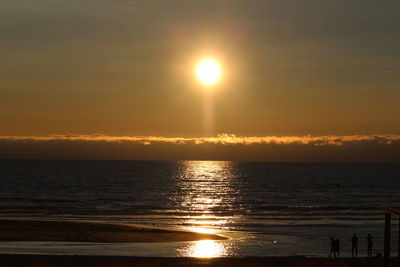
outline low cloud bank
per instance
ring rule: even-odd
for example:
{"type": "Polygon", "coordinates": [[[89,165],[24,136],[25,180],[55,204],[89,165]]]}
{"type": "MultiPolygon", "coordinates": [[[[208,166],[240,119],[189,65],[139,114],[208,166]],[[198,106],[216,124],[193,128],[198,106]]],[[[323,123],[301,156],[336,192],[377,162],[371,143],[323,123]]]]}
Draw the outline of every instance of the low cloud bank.
{"type": "Polygon", "coordinates": [[[275,136],[255,137],[237,136],[233,134],[221,134],[216,137],[194,137],[190,138],[180,137],[141,136],[111,136],[96,134],[92,135],[59,135],[37,136],[0,136],[0,141],[32,141],[39,142],[62,141],[75,141],[98,142],[115,142],[119,143],[124,142],[129,142],[148,145],[159,143],[186,144],[219,144],[230,145],[239,144],[243,145],[262,144],[309,144],[317,146],[322,146],[331,145],[340,146],[350,142],[357,142],[385,144],[400,143],[400,135],[360,135],[338,136],[331,135],[325,136],[319,136],[313,137],[309,135],[305,136],[275,136]]]}
{"type": "Polygon", "coordinates": [[[338,136],[331,135],[327,136],[273,136],[255,137],[237,136],[233,134],[221,134],[216,137],[195,137],[191,138],[181,137],[137,136],[111,136],[95,134],[93,135],[60,135],[38,136],[0,136],[0,158],[31,158],[66,159],[94,159],[157,160],[183,160],[187,159],[218,160],[251,160],[274,161],[323,161],[346,162],[400,162],[400,135],[360,135],[338,136]]]}

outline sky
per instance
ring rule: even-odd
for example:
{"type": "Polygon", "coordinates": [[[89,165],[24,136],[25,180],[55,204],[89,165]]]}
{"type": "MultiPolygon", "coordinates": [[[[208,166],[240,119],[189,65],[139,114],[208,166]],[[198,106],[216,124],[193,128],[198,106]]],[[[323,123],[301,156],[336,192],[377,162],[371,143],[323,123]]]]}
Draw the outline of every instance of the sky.
{"type": "Polygon", "coordinates": [[[170,159],[214,159],[314,161],[321,159],[328,161],[400,161],[396,151],[400,141],[400,29],[400,2],[396,0],[303,0],[226,1],[138,0],[5,0],[0,2],[0,158],[170,159]],[[204,57],[213,57],[222,67],[221,81],[206,90],[193,74],[196,63],[204,57]],[[212,109],[212,120],[207,122],[204,109],[212,109]],[[325,140],[318,143],[308,141],[310,137],[325,140]],[[212,142],[196,142],[205,138],[214,138],[212,142]],[[225,142],[226,136],[236,141],[225,142]],[[253,138],[262,142],[247,142],[253,138]],[[356,142],[358,149],[350,148],[356,142]]]}

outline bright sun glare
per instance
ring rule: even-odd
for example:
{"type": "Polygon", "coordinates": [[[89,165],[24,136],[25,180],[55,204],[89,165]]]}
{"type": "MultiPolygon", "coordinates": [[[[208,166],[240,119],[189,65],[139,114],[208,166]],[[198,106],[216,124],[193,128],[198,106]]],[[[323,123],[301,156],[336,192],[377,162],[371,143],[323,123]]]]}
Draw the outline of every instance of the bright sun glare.
{"type": "Polygon", "coordinates": [[[220,66],[218,62],[212,59],[204,59],[197,65],[196,70],[196,74],[199,80],[203,83],[207,85],[212,85],[216,83],[219,79],[221,75],[221,70],[220,66]]]}

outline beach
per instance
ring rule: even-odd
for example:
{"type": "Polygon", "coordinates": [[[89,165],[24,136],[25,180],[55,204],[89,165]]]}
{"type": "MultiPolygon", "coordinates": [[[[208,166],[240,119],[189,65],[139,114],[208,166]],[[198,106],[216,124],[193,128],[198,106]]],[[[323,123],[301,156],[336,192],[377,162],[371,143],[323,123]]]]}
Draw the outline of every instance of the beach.
{"type": "Polygon", "coordinates": [[[321,0],[317,1],[279,0],[244,1],[178,0],[98,0],[90,1],[68,0],[0,0],[0,240],[0,267],[312,267],[400,267],[400,15],[400,0],[376,1],[321,0]]]}
{"type": "Polygon", "coordinates": [[[81,242],[104,242],[108,243],[119,242],[170,242],[187,241],[210,240],[224,240],[228,238],[219,235],[200,233],[185,231],[180,231],[157,228],[119,224],[90,222],[70,221],[31,220],[0,220],[0,241],[58,241],[81,242]]]}

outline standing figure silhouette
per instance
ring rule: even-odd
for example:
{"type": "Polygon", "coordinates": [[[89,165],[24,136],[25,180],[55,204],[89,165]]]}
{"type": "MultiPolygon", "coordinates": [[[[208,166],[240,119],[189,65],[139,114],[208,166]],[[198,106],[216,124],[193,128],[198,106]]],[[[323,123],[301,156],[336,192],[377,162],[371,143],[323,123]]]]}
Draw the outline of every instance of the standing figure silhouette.
{"type": "Polygon", "coordinates": [[[335,239],[332,237],[330,237],[330,244],[331,248],[330,252],[329,257],[332,257],[332,253],[335,258],[337,257],[335,256],[339,256],[340,244],[340,243],[339,239],[335,239]]]}
{"type": "Polygon", "coordinates": [[[331,248],[329,256],[330,257],[331,257],[333,253],[336,258],[335,245],[335,240],[331,235],[330,240],[330,244],[331,248]]]}
{"type": "MultiPolygon", "coordinates": [[[[340,242],[339,238],[335,240],[335,252],[338,252],[337,253],[338,258],[340,254],[340,242]]],[[[335,257],[336,257],[336,253],[335,253],[335,257]]]]}
{"type": "Polygon", "coordinates": [[[367,241],[367,256],[372,256],[372,251],[373,243],[372,239],[373,239],[372,235],[369,233],[368,232],[367,241]]]}
{"type": "Polygon", "coordinates": [[[358,240],[359,240],[356,234],[353,234],[353,237],[351,238],[352,248],[352,257],[357,257],[358,251],[358,240]]]}

